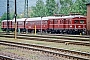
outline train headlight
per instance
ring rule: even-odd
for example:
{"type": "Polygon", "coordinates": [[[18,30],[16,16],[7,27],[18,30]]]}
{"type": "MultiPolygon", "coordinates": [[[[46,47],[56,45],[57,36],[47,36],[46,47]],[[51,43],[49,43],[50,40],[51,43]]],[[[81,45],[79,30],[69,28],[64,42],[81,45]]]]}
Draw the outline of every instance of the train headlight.
{"type": "Polygon", "coordinates": [[[70,27],[72,27],[71,25],[70,27]]]}
{"type": "Polygon", "coordinates": [[[77,26],[80,28],[82,26],[77,26]]]}

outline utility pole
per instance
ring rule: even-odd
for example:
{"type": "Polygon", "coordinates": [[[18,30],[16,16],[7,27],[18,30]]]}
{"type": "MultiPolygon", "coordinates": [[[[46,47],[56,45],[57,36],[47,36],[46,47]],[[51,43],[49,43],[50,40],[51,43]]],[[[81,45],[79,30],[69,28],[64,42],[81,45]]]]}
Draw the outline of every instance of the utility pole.
{"type": "Polygon", "coordinates": [[[17,12],[16,1],[16,0],[15,1],[15,40],[17,37],[17,20],[16,22],[17,12]]]}
{"type": "Polygon", "coordinates": [[[42,15],[41,17],[41,36],[42,34],[42,15]]]}
{"type": "MultiPolygon", "coordinates": [[[[25,0],[24,12],[24,18],[28,18],[28,0],[25,0]]],[[[28,32],[28,31],[25,27],[24,25],[24,28],[26,32],[27,34],[28,32]]]]}
{"type": "Polygon", "coordinates": [[[25,4],[24,11],[24,17],[27,18],[28,18],[28,0],[25,0],[25,4]]]}
{"type": "Polygon", "coordinates": [[[7,0],[7,33],[9,33],[9,21],[8,23],[9,17],[9,0],[7,0]]]}
{"type": "Polygon", "coordinates": [[[57,0],[57,7],[58,11],[57,9],[57,14],[59,14],[60,10],[60,4],[59,0],[57,0]]]}

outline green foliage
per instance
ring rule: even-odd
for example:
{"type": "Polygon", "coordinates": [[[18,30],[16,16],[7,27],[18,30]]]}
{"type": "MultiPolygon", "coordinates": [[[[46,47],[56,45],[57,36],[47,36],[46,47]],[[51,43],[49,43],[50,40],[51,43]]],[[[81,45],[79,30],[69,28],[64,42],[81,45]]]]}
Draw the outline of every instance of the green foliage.
{"type": "MultiPolygon", "coordinates": [[[[1,22],[3,20],[7,20],[7,13],[4,13],[1,17],[1,22]]],[[[14,17],[14,13],[12,11],[9,15],[9,20],[13,19],[14,17]]]]}
{"type": "Polygon", "coordinates": [[[56,0],[46,0],[46,14],[47,16],[51,16],[55,14],[57,12],[57,8],[56,10],[57,7],[57,5],[55,1],[56,0]]]}
{"type": "Polygon", "coordinates": [[[7,18],[7,13],[5,13],[1,16],[1,20],[6,20],[7,18]]]}
{"type": "Polygon", "coordinates": [[[55,0],[46,0],[46,6],[42,0],[38,0],[36,3],[36,6],[31,7],[32,11],[31,14],[30,12],[31,17],[35,17],[46,16],[51,16],[55,14],[56,13],[57,13],[58,8],[56,3],[55,0]]]}
{"type": "Polygon", "coordinates": [[[74,0],[76,1],[72,0],[59,0],[60,2],[60,6],[59,4],[60,8],[58,6],[58,2],[57,4],[55,0],[46,0],[46,6],[42,0],[38,0],[36,3],[36,6],[32,7],[31,6],[32,12],[30,14],[31,17],[46,16],[51,16],[58,13],[65,15],[71,14],[69,13],[72,12],[81,13],[82,15],[86,15],[86,11],[87,12],[86,10],[87,6],[86,8],[86,3],[90,1],[90,0],[74,0]],[[60,10],[59,11],[59,9],[60,9],[60,10]]]}
{"type": "Polygon", "coordinates": [[[73,4],[73,1],[71,0],[60,0],[61,7],[60,12],[62,14],[69,14],[71,12],[72,8],[71,8],[73,4]]]}
{"type": "Polygon", "coordinates": [[[11,12],[10,15],[10,19],[11,21],[14,17],[14,12],[11,12]]]}
{"type": "Polygon", "coordinates": [[[86,3],[90,1],[88,0],[76,0],[74,3],[73,0],[60,0],[61,7],[60,12],[62,14],[69,14],[71,12],[78,12],[82,14],[82,15],[86,15],[86,10],[87,6],[86,8],[86,3]]]}
{"type": "Polygon", "coordinates": [[[87,10],[86,12],[87,9],[86,4],[88,0],[76,0],[76,1],[73,6],[75,7],[73,8],[76,12],[80,12],[81,14],[86,15],[87,10]]]}
{"type": "Polygon", "coordinates": [[[22,14],[17,14],[17,18],[23,18],[24,17],[24,13],[22,14]]]}
{"type": "Polygon", "coordinates": [[[32,17],[36,17],[45,16],[45,6],[43,1],[42,0],[38,0],[36,3],[36,6],[35,7],[31,7],[33,12],[31,14],[32,17]]]}

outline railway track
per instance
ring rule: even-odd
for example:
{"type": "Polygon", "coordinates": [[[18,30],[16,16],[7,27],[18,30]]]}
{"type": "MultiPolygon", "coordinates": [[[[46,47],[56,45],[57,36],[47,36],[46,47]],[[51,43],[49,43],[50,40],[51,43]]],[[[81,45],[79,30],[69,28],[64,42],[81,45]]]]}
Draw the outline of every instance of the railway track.
{"type": "MultiPolygon", "coordinates": [[[[43,34],[43,35],[56,36],[62,36],[69,37],[73,37],[86,38],[90,38],[90,36],[88,35],[76,35],[64,34],[43,34]]],[[[12,33],[0,32],[0,34],[14,34],[12,33]]],[[[23,34],[27,34],[25,33],[20,33],[23,34]]],[[[30,35],[29,33],[28,35],[30,35]]],[[[39,33],[39,35],[40,35],[40,34],[39,33]]]]}
{"type": "Polygon", "coordinates": [[[65,39],[72,40],[85,41],[90,41],[90,38],[89,38],[81,37],[83,38],[80,37],[76,38],[78,37],[70,36],[66,35],[68,36],[63,35],[65,36],[54,36],[42,35],[27,35],[29,34],[25,35],[27,34],[22,34],[17,36],[24,36],[33,37],[37,37],[48,38],[61,39],[65,39]]]}
{"type": "Polygon", "coordinates": [[[16,60],[16,59],[8,57],[9,56],[0,55],[0,60],[16,60]]]}
{"type": "MultiPolygon", "coordinates": [[[[32,40],[41,41],[51,42],[60,43],[70,44],[79,45],[90,46],[90,42],[88,41],[79,41],[66,39],[55,39],[45,36],[36,36],[24,35],[18,35],[17,38],[22,39],[32,40]]],[[[14,36],[10,35],[0,35],[0,37],[5,37],[14,38],[14,36]]]]}
{"type": "Polygon", "coordinates": [[[88,35],[75,35],[63,34],[48,34],[51,36],[61,36],[72,37],[77,37],[86,38],[90,38],[90,36],[88,35]]]}
{"type": "Polygon", "coordinates": [[[10,46],[15,47],[26,49],[31,50],[38,51],[43,53],[52,54],[56,56],[62,57],[73,60],[90,60],[90,53],[83,52],[71,50],[72,51],[65,49],[61,49],[53,47],[46,46],[40,45],[35,45],[34,43],[34,45],[22,43],[13,42],[0,40],[0,45],[10,46]]]}
{"type": "MultiPolygon", "coordinates": [[[[62,39],[74,40],[81,41],[89,41],[90,43],[90,37],[89,36],[85,36],[75,35],[64,35],[62,34],[56,35],[57,34],[53,35],[49,34],[51,35],[38,35],[26,34],[18,34],[18,36],[25,36],[32,37],[36,37],[49,38],[62,39]]],[[[2,32],[2,35],[6,35],[6,33],[3,34],[2,32]]],[[[13,34],[7,34],[10,35],[15,35],[13,34]]]]}

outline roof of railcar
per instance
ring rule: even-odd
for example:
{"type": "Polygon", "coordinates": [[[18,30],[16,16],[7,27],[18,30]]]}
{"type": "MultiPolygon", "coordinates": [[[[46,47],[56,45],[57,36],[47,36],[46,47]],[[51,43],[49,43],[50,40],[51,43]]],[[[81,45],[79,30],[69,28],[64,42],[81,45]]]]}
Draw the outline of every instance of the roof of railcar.
{"type": "MultiPolygon", "coordinates": [[[[42,20],[41,17],[28,18],[24,18],[16,19],[17,22],[18,21],[38,21],[43,20],[56,19],[71,19],[77,17],[84,17],[86,16],[78,15],[72,15],[68,16],[64,16],[60,17],[62,16],[55,17],[57,16],[52,16],[42,17],[42,20]]],[[[14,23],[15,19],[12,20],[14,23]]]]}
{"type": "MultiPolygon", "coordinates": [[[[84,17],[85,19],[85,16],[79,15],[72,15],[68,16],[61,16],[63,17],[59,16],[58,17],[54,16],[42,17],[42,20],[46,20],[53,19],[70,19],[78,17],[84,17]]],[[[41,19],[41,17],[37,17],[33,18],[29,18],[25,21],[40,21],[41,19]]]]}
{"type": "MultiPolygon", "coordinates": [[[[2,20],[2,22],[3,22],[7,21],[7,20],[2,20]]],[[[8,21],[12,21],[13,20],[9,20],[8,21]]]]}
{"type": "Polygon", "coordinates": [[[69,16],[64,16],[60,17],[62,16],[58,17],[54,17],[56,16],[50,17],[46,17],[44,18],[53,19],[70,19],[78,17],[84,17],[85,19],[85,16],[79,15],[71,15],[69,16]]]}
{"type": "MultiPolygon", "coordinates": [[[[21,19],[16,19],[16,21],[24,21],[28,18],[19,18],[21,19]]],[[[12,21],[14,22],[15,21],[15,17],[12,21]]]]}
{"type": "Polygon", "coordinates": [[[33,18],[29,18],[25,21],[37,21],[44,20],[48,20],[48,18],[41,17],[43,18],[39,17],[35,17],[33,18]]]}

